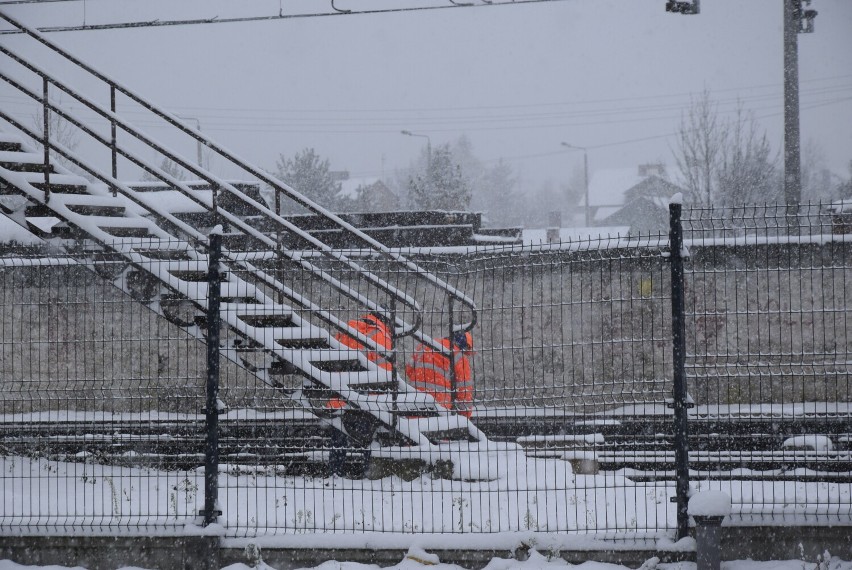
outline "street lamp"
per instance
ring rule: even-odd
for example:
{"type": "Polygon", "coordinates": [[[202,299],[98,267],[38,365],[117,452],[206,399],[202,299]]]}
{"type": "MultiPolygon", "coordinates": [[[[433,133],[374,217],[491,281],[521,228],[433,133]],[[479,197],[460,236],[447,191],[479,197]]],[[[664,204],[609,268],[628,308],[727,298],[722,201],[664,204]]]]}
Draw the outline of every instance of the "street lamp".
{"type": "Polygon", "coordinates": [[[571,149],[582,150],[584,155],[584,183],[585,205],[585,223],[586,227],[591,227],[590,211],[589,185],[588,170],[588,163],[587,148],[563,142],[560,145],[571,149]]]}
{"type": "Polygon", "coordinates": [[[402,130],[401,134],[408,136],[426,138],[427,140],[427,176],[430,176],[431,166],[431,140],[428,135],[415,133],[407,130],[402,130]]]}
{"type": "MultiPolygon", "coordinates": [[[[199,167],[202,167],[202,144],[200,140],[196,139],[197,147],[197,163],[199,167]]],[[[192,120],[196,122],[196,128],[200,133],[201,129],[200,119],[193,117],[183,116],[177,115],[178,118],[186,120],[192,120]]]]}
{"type": "Polygon", "coordinates": [[[432,183],[432,179],[431,164],[432,160],[431,141],[430,137],[428,135],[415,133],[407,130],[402,130],[401,134],[408,136],[426,138],[427,140],[427,159],[426,182],[426,189],[427,195],[431,195],[432,183]]]}

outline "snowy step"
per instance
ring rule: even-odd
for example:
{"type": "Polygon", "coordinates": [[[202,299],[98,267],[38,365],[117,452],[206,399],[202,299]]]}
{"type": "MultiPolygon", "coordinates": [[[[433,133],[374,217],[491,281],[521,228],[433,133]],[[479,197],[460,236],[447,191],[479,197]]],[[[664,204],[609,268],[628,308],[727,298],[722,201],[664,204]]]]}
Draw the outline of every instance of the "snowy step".
{"type": "Polygon", "coordinates": [[[269,328],[241,327],[238,321],[236,328],[245,334],[249,338],[265,345],[276,343],[283,348],[293,348],[299,346],[310,346],[318,348],[331,348],[327,338],[324,338],[324,333],[311,326],[280,328],[269,328]]]}
{"type": "MultiPolygon", "coordinates": [[[[26,152],[0,151],[0,167],[10,171],[28,173],[39,173],[43,175],[45,170],[44,155],[40,153],[26,152]]],[[[50,162],[47,166],[47,171],[51,173],[57,172],[54,167],[50,162]]]]}
{"type": "MultiPolygon", "coordinates": [[[[50,183],[51,199],[56,195],[84,195],[89,193],[91,188],[87,181],[79,176],[62,171],[58,172],[54,169],[49,177],[50,183]]],[[[6,168],[7,171],[13,172],[36,190],[45,191],[47,187],[43,171],[22,171],[10,168],[6,168]]],[[[4,166],[0,164],[0,169],[4,166]]]]}
{"type": "Polygon", "coordinates": [[[127,216],[132,210],[132,205],[123,200],[118,199],[111,196],[104,196],[88,194],[68,194],[61,192],[54,192],[51,198],[65,205],[68,210],[76,214],[95,217],[110,218],[127,216]]]}
{"type": "Polygon", "coordinates": [[[292,313],[282,313],[279,308],[269,312],[269,307],[265,306],[260,306],[257,311],[253,311],[251,307],[245,307],[237,311],[237,318],[251,328],[258,329],[265,329],[270,328],[279,330],[291,327],[298,326],[294,323],[292,313]]]}
{"type": "Polygon", "coordinates": [[[107,217],[111,218],[118,217],[124,217],[127,213],[127,208],[124,206],[100,205],[68,204],[67,206],[70,211],[76,214],[88,216],[107,217]]]}
{"type": "Polygon", "coordinates": [[[8,133],[0,132],[0,152],[9,152],[16,153],[23,152],[23,141],[15,135],[8,133]]]}
{"type": "Polygon", "coordinates": [[[98,224],[98,227],[107,234],[113,237],[120,238],[131,237],[136,238],[157,237],[156,233],[152,232],[150,227],[146,225],[114,225],[116,224],[107,225],[103,221],[102,224],[98,224]]]}
{"type": "MultiPolygon", "coordinates": [[[[50,175],[51,185],[51,190],[59,192],[59,188],[72,187],[75,193],[84,193],[88,191],[86,185],[82,183],[80,178],[72,175],[56,174],[50,175]]],[[[43,173],[21,172],[14,172],[22,179],[35,188],[41,190],[44,185],[44,178],[43,173]]],[[[21,190],[16,186],[5,188],[3,193],[11,193],[20,194],[21,190]]],[[[13,173],[10,169],[6,169],[13,173]]]]}
{"type": "MultiPolygon", "coordinates": [[[[15,172],[34,174],[38,174],[42,176],[42,181],[45,170],[44,163],[40,163],[20,162],[16,161],[12,162],[0,161],[0,168],[15,172]]],[[[49,165],[46,171],[52,174],[56,172],[53,166],[49,165]]]]}
{"type": "MultiPolygon", "coordinates": [[[[52,186],[54,184],[62,185],[83,186],[88,187],[87,181],[81,177],[76,175],[63,173],[55,173],[50,176],[52,186]]],[[[44,179],[43,172],[19,172],[18,174],[29,183],[43,183],[44,179]]]]}
{"type": "Polygon", "coordinates": [[[44,161],[44,154],[39,152],[23,151],[0,151],[0,163],[36,164],[43,165],[44,161]]]}
{"type": "Polygon", "coordinates": [[[305,348],[299,346],[299,339],[276,339],[276,343],[283,345],[275,350],[275,354],[300,367],[313,368],[325,372],[373,372],[372,382],[376,379],[381,369],[369,370],[358,358],[358,352],[350,349],[334,347],[327,339],[305,339],[305,348]],[[325,344],[326,347],[311,347],[315,340],[317,344],[325,344]],[[283,346],[290,342],[292,346],[283,346]]]}
{"type": "MultiPolygon", "coordinates": [[[[86,186],[88,192],[84,194],[65,194],[58,191],[51,196],[51,200],[55,200],[69,208],[74,207],[117,207],[132,208],[133,205],[121,196],[112,196],[107,190],[105,194],[100,192],[93,193],[96,189],[94,186],[86,186]]],[[[140,213],[145,211],[139,209],[140,213]]],[[[97,189],[99,190],[104,191],[104,189],[97,189]]],[[[66,178],[74,178],[70,176],[66,178]]],[[[54,177],[51,177],[52,182],[54,177]]]]}

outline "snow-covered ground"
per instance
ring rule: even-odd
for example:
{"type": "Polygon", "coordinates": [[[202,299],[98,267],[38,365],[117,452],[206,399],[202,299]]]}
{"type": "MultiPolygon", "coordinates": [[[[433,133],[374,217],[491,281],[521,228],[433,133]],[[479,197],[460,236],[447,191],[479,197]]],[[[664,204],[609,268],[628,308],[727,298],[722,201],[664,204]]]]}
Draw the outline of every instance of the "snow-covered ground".
{"type": "MultiPolygon", "coordinates": [[[[852,570],[852,562],[831,557],[830,553],[826,553],[818,560],[754,561],[750,560],[724,561],[721,565],[721,570],[852,570]]],[[[535,551],[531,551],[526,561],[493,558],[484,570],[534,570],[538,569],[575,568],[583,570],[629,570],[626,566],[590,561],[574,565],[556,557],[550,558],[535,551]]],[[[383,567],[388,569],[411,570],[426,568],[433,570],[463,570],[460,566],[444,563],[435,555],[413,547],[397,565],[383,567]]],[[[693,562],[660,563],[658,559],[652,557],[641,566],[639,570],[695,570],[697,565],[693,562]]],[[[329,561],[314,567],[315,570],[371,570],[379,568],[377,565],[343,561],[329,561]]],[[[1,560],[0,570],[70,570],[63,566],[23,566],[7,560],[1,560]]],[[[252,566],[240,563],[227,566],[222,570],[277,570],[262,561],[252,566]]],[[[125,567],[118,570],[145,570],[137,567],[125,567]]],[[[81,566],[72,570],[83,570],[81,566]]]]}
{"type": "MultiPolygon", "coordinates": [[[[596,530],[640,531],[665,529],[673,524],[670,502],[674,487],[664,484],[635,484],[616,474],[573,475],[570,461],[529,458],[517,450],[482,459],[492,462],[492,478],[480,481],[449,480],[422,475],[410,481],[394,476],[373,480],[277,476],[275,472],[221,465],[219,501],[223,514],[220,520],[225,537],[272,536],[304,531],[422,533],[554,532],[596,530]]],[[[84,535],[119,528],[160,528],[159,532],[183,532],[197,523],[197,513],[203,506],[203,470],[172,472],[93,464],[80,457],[80,462],[65,462],[25,457],[2,457],[0,463],[4,507],[0,527],[30,534],[47,533],[52,525],[79,529],[84,535]]],[[[475,462],[481,460],[474,454],[468,460],[475,462]]]]}
{"type": "MultiPolygon", "coordinates": [[[[493,536],[497,533],[557,533],[661,531],[675,527],[672,482],[635,483],[618,473],[608,472],[595,475],[573,475],[569,461],[526,457],[522,452],[504,452],[491,458],[493,478],[480,481],[442,479],[423,474],[409,481],[393,476],[372,480],[278,476],[273,468],[249,468],[223,465],[219,480],[220,534],[225,537],[262,537],[272,541],[293,539],[295,533],[323,532],[325,542],[346,538],[348,547],[364,547],[373,533],[408,534],[415,533],[493,536]]],[[[109,534],[126,529],[165,534],[194,534],[203,502],[204,470],[168,471],[94,464],[91,457],[81,456],[78,461],[59,461],[9,455],[0,459],[3,508],[0,529],[18,534],[44,534],[58,527],[79,534],[109,534]]],[[[790,481],[696,481],[692,482],[695,491],[720,490],[732,497],[734,517],[756,520],[767,513],[797,521],[826,524],[850,516],[852,484],[844,483],[810,483],[790,481]]],[[[469,461],[480,460],[474,453],[469,461]]]]}

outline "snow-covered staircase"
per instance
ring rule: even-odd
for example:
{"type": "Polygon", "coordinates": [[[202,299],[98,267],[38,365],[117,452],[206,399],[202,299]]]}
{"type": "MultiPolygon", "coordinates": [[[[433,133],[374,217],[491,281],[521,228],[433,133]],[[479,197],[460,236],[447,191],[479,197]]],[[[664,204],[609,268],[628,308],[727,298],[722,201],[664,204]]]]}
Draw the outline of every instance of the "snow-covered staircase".
{"type": "MultiPolygon", "coordinates": [[[[199,338],[206,338],[204,315],[207,293],[208,255],[202,249],[206,237],[154,203],[145,203],[146,196],[116,182],[122,192],[115,197],[106,185],[91,183],[52,161],[50,176],[51,191],[45,203],[43,157],[18,137],[2,131],[0,141],[0,208],[6,216],[49,239],[33,219],[49,213],[92,242],[83,254],[95,270],[136,299],[199,338]],[[169,224],[181,231],[168,232],[162,226],[169,224]]],[[[430,448],[453,440],[484,441],[484,437],[467,419],[440,408],[431,396],[418,392],[369,360],[362,353],[342,346],[327,330],[303,320],[291,306],[279,303],[258,286],[237,276],[245,273],[248,262],[225,250],[223,260],[221,317],[232,333],[223,340],[222,353],[243,367],[249,363],[241,354],[247,344],[259,348],[271,356],[268,367],[250,369],[267,384],[276,385],[275,372],[282,370],[301,373],[309,382],[306,390],[293,392],[290,397],[313,410],[317,401],[336,396],[377,417],[388,429],[403,437],[394,443],[430,448]]],[[[286,291],[286,287],[268,275],[259,275],[267,284],[286,291]]],[[[341,428],[338,418],[329,421],[341,428]]]]}
{"type": "MultiPolygon", "coordinates": [[[[223,249],[220,317],[228,330],[220,345],[222,354],[270,385],[278,387],[281,374],[297,374],[305,378],[304,387],[287,391],[291,399],[316,412],[318,403],[335,396],[347,401],[350,409],[360,409],[373,415],[387,432],[382,441],[391,448],[404,448],[407,457],[419,454],[428,460],[439,459],[447,446],[486,444],[487,439],[468,419],[438,405],[431,396],[415,390],[395,374],[372,363],[364,353],[344,347],[330,330],[345,332],[372,349],[387,353],[329,311],[281,281],[275,274],[253,263],[258,259],[285,258],[337,290],[363,310],[388,309],[341,283],[299,251],[284,250],[267,229],[295,233],[306,246],[360,275],[416,315],[420,307],[414,299],[287,222],[276,213],[227,182],[171,152],[113,112],[99,107],[51,77],[50,81],[129,134],[189,169],[217,190],[199,192],[142,159],[122,145],[88,130],[85,124],[0,71],[0,78],[51,111],[61,115],[117,154],[143,167],[225,227],[228,237],[243,236],[252,243],[254,255],[223,249]],[[251,209],[253,216],[238,215],[220,206],[222,192],[251,209]],[[263,220],[263,224],[249,223],[248,218],[263,220]]],[[[72,245],[78,259],[139,301],[201,340],[206,340],[206,312],[208,277],[208,239],[205,228],[192,227],[150,194],[133,189],[53,140],[46,141],[51,151],[72,162],[96,182],[70,172],[54,158],[7,130],[0,132],[0,212],[59,245],[72,245]],[[36,222],[47,217],[59,219],[51,230],[36,222]]],[[[180,130],[190,134],[255,177],[317,213],[328,216],[348,232],[360,233],[274,178],[239,159],[143,100],[72,58],[38,34],[0,13],[1,18],[140,103],[180,130]]],[[[469,331],[475,323],[475,310],[467,297],[407,260],[393,254],[369,237],[358,235],[367,245],[447,292],[451,315],[447,331],[469,331]],[[469,322],[453,323],[453,302],[471,310],[469,322]]],[[[420,328],[419,317],[410,324],[391,311],[397,336],[407,335],[446,354],[446,350],[420,328]]],[[[25,136],[42,141],[42,136],[0,108],[0,117],[25,136]]],[[[0,51],[45,79],[49,75],[2,45],[0,51]]],[[[339,418],[326,419],[339,429],[345,430],[339,418]]]]}

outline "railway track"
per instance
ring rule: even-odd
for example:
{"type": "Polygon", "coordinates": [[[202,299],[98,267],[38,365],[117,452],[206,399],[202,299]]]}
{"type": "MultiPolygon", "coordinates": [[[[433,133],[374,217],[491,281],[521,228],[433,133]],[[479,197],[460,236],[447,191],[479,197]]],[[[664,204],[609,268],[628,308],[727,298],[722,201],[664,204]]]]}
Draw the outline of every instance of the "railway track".
{"type": "MultiPolygon", "coordinates": [[[[852,482],[852,425],[847,418],[831,417],[787,418],[694,419],[690,421],[690,466],[698,478],[852,482]],[[831,449],[784,448],[787,438],[809,434],[832,440],[831,449]]],[[[202,418],[141,419],[137,418],[65,421],[5,421],[0,416],[0,454],[172,470],[192,470],[204,464],[205,427],[202,418]]],[[[617,420],[583,417],[502,417],[485,415],[476,424],[493,440],[519,442],[531,456],[594,461],[597,470],[619,472],[637,481],[674,479],[674,457],[670,418],[666,416],[622,417],[617,420]]],[[[262,469],[285,475],[326,475],[331,433],[314,418],[302,413],[283,413],[271,418],[256,417],[220,420],[220,464],[223,469],[262,469]]],[[[361,454],[353,449],[352,462],[360,461],[361,454]]]]}

